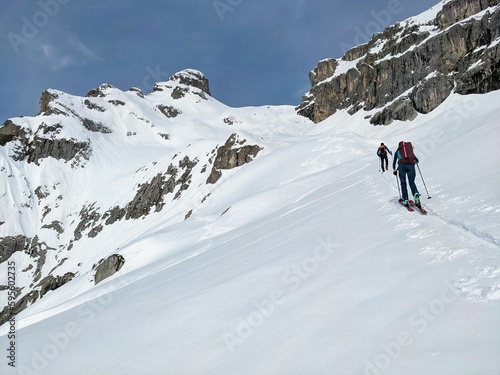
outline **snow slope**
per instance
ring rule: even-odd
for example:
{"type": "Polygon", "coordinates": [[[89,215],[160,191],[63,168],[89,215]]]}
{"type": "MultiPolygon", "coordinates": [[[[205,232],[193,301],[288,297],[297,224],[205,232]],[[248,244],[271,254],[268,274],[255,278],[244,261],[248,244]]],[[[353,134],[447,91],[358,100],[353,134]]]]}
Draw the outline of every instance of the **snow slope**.
{"type": "MultiPolygon", "coordinates": [[[[10,368],[2,361],[2,374],[121,374],[407,374],[500,375],[500,199],[498,194],[500,168],[498,148],[500,91],[485,95],[451,96],[438,109],[409,123],[396,122],[387,127],[371,127],[361,111],[352,116],[340,111],[318,125],[311,125],[295,115],[292,107],[228,108],[219,103],[206,103],[218,119],[231,114],[242,121],[231,126],[263,146],[266,151],[240,170],[227,172],[213,189],[207,204],[199,205],[188,220],[174,220],[188,208],[180,202],[167,214],[110,227],[95,239],[77,246],[89,248],[90,265],[109,244],[128,260],[118,274],[93,287],[90,274],[83,274],[40,300],[17,316],[17,369],[10,368]],[[409,213],[397,203],[398,189],[392,173],[380,174],[375,149],[384,141],[393,152],[399,140],[412,140],[431,199],[422,200],[430,214],[409,213]]],[[[213,132],[228,131],[205,125],[184,123],[184,134],[201,134],[197,148],[213,132]]],[[[103,164],[123,160],[111,154],[100,153],[103,164]]],[[[0,327],[0,341],[5,348],[8,326],[0,327]]],[[[424,197],[428,196],[419,176],[416,182],[424,197]]],[[[126,174],[118,183],[131,183],[126,174]]],[[[138,166],[150,157],[143,154],[138,166]]],[[[112,199],[106,193],[98,199],[112,199]]],[[[123,165],[136,158],[133,154],[123,165]]]]}

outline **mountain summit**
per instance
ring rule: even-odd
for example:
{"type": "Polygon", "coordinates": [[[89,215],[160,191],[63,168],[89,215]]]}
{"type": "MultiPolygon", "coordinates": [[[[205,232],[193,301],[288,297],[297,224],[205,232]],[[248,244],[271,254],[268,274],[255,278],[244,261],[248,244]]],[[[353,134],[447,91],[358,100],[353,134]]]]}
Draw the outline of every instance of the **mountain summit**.
{"type": "MultiPolygon", "coordinates": [[[[127,260],[113,254],[124,244],[140,234],[133,221],[139,219],[159,225],[166,220],[172,223],[185,220],[201,205],[208,205],[215,185],[226,172],[249,163],[263,151],[262,136],[258,140],[244,131],[247,114],[240,118],[238,109],[232,110],[211,97],[208,79],[199,71],[187,69],[173,75],[167,81],[155,83],[152,93],[146,95],[136,88],[124,92],[109,84],[102,84],[81,98],[48,88],[41,96],[39,116],[8,119],[0,129],[3,189],[1,196],[2,208],[0,219],[0,254],[2,263],[13,257],[24,265],[17,288],[17,302],[12,309],[4,305],[0,321],[5,321],[12,312],[18,313],[41,297],[85,272],[96,270],[95,281],[102,280],[98,265],[110,257],[119,263],[127,260]],[[95,245],[103,237],[110,239],[106,233],[109,227],[123,227],[120,231],[129,232],[122,240],[114,238],[112,247],[95,245]],[[136,229],[130,233],[130,225],[136,229]]],[[[256,108],[252,117],[268,117],[271,122],[286,122],[279,116],[290,117],[280,109],[256,108]]]]}
{"type": "Polygon", "coordinates": [[[500,110],[498,1],[442,1],[432,9],[375,35],[369,43],[349,50],[343,58],[322,60],[311,74],[312,87],[298,110],[293,106],[228,107],[211,96],[208,78],[198,70],[186,69],[153,86],[150,94],[133,87],[125,92],[106,82],[80,97],[50,88],[41,93],[39,115],[7,119],[0,130],[0,274],[8,276],[0,281],[0,346],[5,344],[11,365],[0,364],[2,375],[163,374],[361,374],[365,375],[498,374],[500,370],[500,220],[498,135],[500,110]],[[376,151],[382,141],[394,152],[400,141],[411,141],[419,161],[416,183],[428,215],[408,211],[398,203],[400,185],[391,173],[382,173],[376,151]]]}
{"type": "Polygon", "coordinates": [[[310,74],[311,90],[304,96],[296,111],[317,123],[327,118],[340,109],[347,109],[351,114],[361,110],[366,111],[373,125],[386,125],[395,120],[410,121],[418,115],[428,113],[436,108],[453,92],[464,95],[474,93],[486,93],[500,88],[500,8],[498,0],[446,0],[418,16],[396,24],[373,36],[369,42],[351,49],[340,59],[323,59],[310,74]]]}

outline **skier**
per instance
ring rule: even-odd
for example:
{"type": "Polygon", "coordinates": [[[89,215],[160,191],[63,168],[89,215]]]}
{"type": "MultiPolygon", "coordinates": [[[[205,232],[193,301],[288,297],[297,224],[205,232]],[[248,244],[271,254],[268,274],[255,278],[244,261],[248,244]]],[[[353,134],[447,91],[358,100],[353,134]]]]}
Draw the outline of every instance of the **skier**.
{"type": "Polygon", "coordinates": [[[387,146],[384,145],[384,143],[381,143],[377,150],[377,155],[380,157],[381,161],[381,165],[382,173],[389,169],[388,164],[388,158],[387,154],[388,152],[391,156],[393,155],[391,151],[389,150],[387,146]],[[385,165],[385,170],[384,167],[384,163],[385,165]]]}
{"type": "Polygon", "coordinates": [[[400,141],[397,150],[394,154],[393,165],[393,173],[396,177],[399,169],[399,178],[401,183],[402,197],[402,204],[409,208],[408,192],[407,190],[406,177],[408,177],[409,186],[414,197],[415,204],[420,210],[421,206],[420,199],[420,194],[415,183],[416,172],[415,169],[415,164],[419,162],[417,157],[413,154],[413,148],[410,142],[400,141]],[[400,165],[396,169],[396,161],[400,165]]]}

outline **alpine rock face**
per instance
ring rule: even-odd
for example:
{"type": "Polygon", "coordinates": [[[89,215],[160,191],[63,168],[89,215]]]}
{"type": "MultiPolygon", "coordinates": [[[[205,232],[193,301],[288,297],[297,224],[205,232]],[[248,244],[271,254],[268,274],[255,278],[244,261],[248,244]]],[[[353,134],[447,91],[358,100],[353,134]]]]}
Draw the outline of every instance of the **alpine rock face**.
{"type": "Polygon", "coordinates": [[[361,110],[366,111],[373,125],[386,125],[395,120],[411,121],[419,114],[426,114],[438,107],[452,92],[464,95],[475,93],[486,93],[500,88],[500,0],[445,0],[423,14],[386,28],[383,32],[375,34],[369,42],[351,49],[340,59],[323,59],[310,74],[311,90],[303,96],[301,104],[297,108],[297,112],[317,123],[327,118],[340,109],[347,109],[351,114],[361,110]]]}
{"type": "Polygon", "coordinates": [[[25,374],[81,374],[83,357],[87,374],[136,374],[141,373],[214,374],[306,373],[315,374],[491,374],[499,372],[500,223],[498,136],[500,85],[500,0],[444,0],[426,12],[390,27],[338,59],[321,60],[310,76],[312,86],[300,105],[230,108],[212,97],[207,77],[201,71],[186,69],[155,85],[149,94],[135,88],[123,91],[106,82],[83,97],[49,89],[41,94],[39,115],[6,119],[0,129],[0,275],[15,274],[15,280],[0,281],[0,342],[6,342],[10,327],[17,325],[19,368],[7,370],[25,374]],[[393,174],[376,172],[380,162],[375,154],[381,140],[393,151],[400,140],[412,141],[427,182],[416,179],[421,194],[428,188],[434,199],[422,201],[428,215],[402,210],[397,198],[398,190],[393,174]]]}
{"type": "MultiPolygon", "coordinates": [[[[92,283],[98,283],[119,270],[126,260],[118,254],[120,245],[138,235],[135,221],[141,220],[153,226],[166,220],[171,223],[185,220],[201,205],[209,203],[212,192],[225,173],[243,166],[264,152],[262,139],[255,139],[243,130],[246,121],[238,118],[237,111],[223,105],[210,96],[208,79],[199,71],[188,69],[173,75],[168,81],[156,83],[151,94],[145,95],[136,87],[124,92],[106,83],[80,97],[49,89],[40,97],[40,112],[37,116],[8,119],[0,129],[1,176],[3,183],[0,199],[2,210],[0,214],[0,261],[4,267],[14,255],[22,268],[17,285],[17,301],[13,310],[1,305],[0,322],[4,322],[12,312],[17,313],[46,294],[86,272],[91,272],[92,283]],[[109,227],[123,227],[123,238],[101,240],[109,227]]],[[[281,121],[273,110],[257,109],[254,115],[272,117],[274,121],[281,121]]]]}

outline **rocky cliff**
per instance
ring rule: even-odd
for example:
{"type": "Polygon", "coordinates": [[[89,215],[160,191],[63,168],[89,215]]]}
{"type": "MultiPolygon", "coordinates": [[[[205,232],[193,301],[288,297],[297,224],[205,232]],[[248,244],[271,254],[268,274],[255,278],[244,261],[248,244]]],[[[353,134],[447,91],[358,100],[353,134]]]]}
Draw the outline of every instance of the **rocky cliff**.
{"type": "Polygon", "coordinates": [[[453,92],[461,94],[484,93],[500,89],[500,0],[449,0],[442,2],[429,11],[387,28],[382,32],[374,35],[369,42],[351,49],[340,59],[323,59],[310,74],[311,90],[303,96],[301,104],[296,108],[297,112],[317,123],[327,118],[338,110],[346,109],[352,114],[360,110],[367,111],[373,125],[386,125],[395,120],[412,120],[420,113],[428,113],[437,107],[453,92]]]}
{"type": "Polygon", "coordinates": [[[38,116],[7,119],[0,128],[0,176],[3,182],[0,193],[0,272],[5,272],[8,263],[16,264],[16,286],[0,285],[1,300],[5,302],[8,290],[14,288],[16,295],[14,306],[0,306],[0,324],[50,292],[68,283],[75,277],[88,277],[89,285],[102,282],[126,265],[127,255],[120,254],[119,247],[140,235],[138,220],[153,228],[166,221],[173,223],[187,220],[200,207],[210,203],[210,196],[224,176],[224,170],[236,169],[252,161],[263,149],[262,145],[234,127],[241,122],[232,114],[228,117],[228,108],[210,97],[209,80],[199,71],[188,69],[175,74],[166,81],[156,83],[149,95],[135,88],[124,92],[109,84],[103,84],[81,97],[50,89],[41,94],[38,116]]]}

